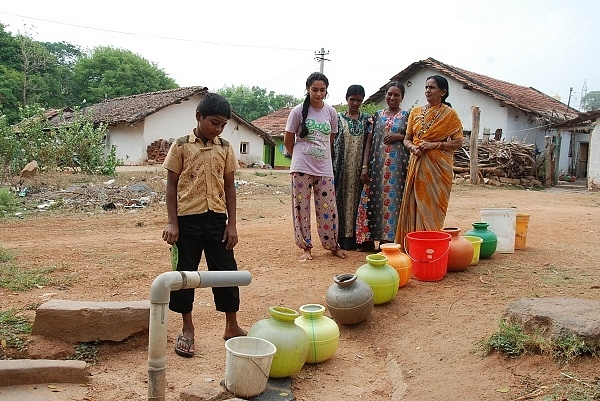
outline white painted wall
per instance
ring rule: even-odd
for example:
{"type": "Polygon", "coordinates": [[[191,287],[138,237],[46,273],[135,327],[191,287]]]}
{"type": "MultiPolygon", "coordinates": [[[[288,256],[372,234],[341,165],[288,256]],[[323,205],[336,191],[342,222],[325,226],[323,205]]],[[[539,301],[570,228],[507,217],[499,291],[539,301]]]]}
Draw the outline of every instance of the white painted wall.
{"type": "Polygon", "coordinates": [[[589,148],[590,146],[589,155],[588,167],[587,188],[590,190],[600,190],[600,118],[596,119],[596,124],[590,135],[589,142],[589,148]]]}
{"type": "Polygon", "coordinates": [[[257,162],[262,161],[263,157],[264,139],[244,125],[232,119],[228,123],[221,135],[223,138],[230,142],[234,150],[238,160],[248,165],[257,162]],[[242,142],[248,143],[247,149],[249,153],[245,154],[240,154],[240,146],[242,142]]]}
{"type": "Polygon", "coordinates": [[[142,161],[147,160],[146,147],[144,144],[143,131],[144,133],[144,122],[138,122],[135,126],[122,125],[109,127],[107,137],[109,146],[116,145],[116,157],[122,160],[125,165],[133,165],[140,164],[142,161]]]}
{"type": "MultiPolygon", "coordinates": [[[[141,164],[148,160],[147,147],[154,142],[160,139],[172,141],[176,138],[189,134],[196,125],[195,112],[201,97],[195,96],[186,101],[171,105],[149,116],[134,126],[122,125],[109,127],[108,138],[109,145],[116,145],[116,157],[123,160],[124,165],[136,165],[141,164]]],[[[238,159],[246,164],[250,164],[262,160],[264,140],[256,133],[236,120],[232,118],[228,122],[221,136],[231,143],[238,159]],[[248,143],[248,154],[240,155],[240,145],[243,141],[248,143]]]]}

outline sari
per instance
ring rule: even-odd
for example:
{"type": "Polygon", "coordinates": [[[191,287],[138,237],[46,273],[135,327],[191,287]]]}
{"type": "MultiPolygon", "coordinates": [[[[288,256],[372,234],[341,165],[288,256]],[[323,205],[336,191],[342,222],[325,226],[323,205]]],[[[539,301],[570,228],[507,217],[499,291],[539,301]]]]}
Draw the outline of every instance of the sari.
{"type": "MultiPolygon", "coordinates": [[[[434,149],[424,152],[419,156],[411,154],[409,162],[406,180],[395,241],[405,250],[404,242],[406,234],[415,231],[435,231],[442,230],[448,206],[453,178],[453,158],[454,150],[448,149],[434,149]]],[[[410,112],[407,129],[407,134],[413,136],[413,143],[417,146],[424,141],[446,141],[450,138],[455,139],[463,137],[462,123],[455,110],[444,104],[437,107],[416,107],[410,112]]]]}

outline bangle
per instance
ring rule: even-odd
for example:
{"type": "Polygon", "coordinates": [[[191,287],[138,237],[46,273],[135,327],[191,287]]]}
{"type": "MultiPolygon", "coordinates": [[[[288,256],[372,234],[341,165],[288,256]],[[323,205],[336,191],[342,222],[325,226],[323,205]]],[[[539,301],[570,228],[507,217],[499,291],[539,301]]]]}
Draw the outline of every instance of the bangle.
{"type": "Polygon", "coordinates": [[[362,168],[363,169],[365,169],[369,167],[367,165],[363,165],[362,168]]]}
{"type": "Polygon", "coordinates": [[[437,148],[440,149],[442,144],[442,142],[438,142],[438,144],[437,148]]]}

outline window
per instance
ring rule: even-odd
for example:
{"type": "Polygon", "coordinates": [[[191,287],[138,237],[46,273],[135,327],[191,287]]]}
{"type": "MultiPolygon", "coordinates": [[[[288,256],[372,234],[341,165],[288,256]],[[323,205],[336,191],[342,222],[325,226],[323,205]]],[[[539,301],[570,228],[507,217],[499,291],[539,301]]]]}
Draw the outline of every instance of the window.
{"type": "Polygon", "coordinates": [[[247,142],[241,142],[240,145],[240,154],[248,154],[249,152],[249,143],[247,142]]]}

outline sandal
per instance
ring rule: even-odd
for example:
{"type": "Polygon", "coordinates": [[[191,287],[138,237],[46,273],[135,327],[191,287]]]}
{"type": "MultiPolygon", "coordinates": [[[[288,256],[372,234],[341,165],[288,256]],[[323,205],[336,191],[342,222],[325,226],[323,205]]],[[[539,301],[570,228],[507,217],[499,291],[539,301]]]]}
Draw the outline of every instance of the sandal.
{"type": "Polygon", "coordinates": [[[181,332],[177,338],[174,349],[177,354],[183,357],[189,358],[194,356],[194,351],[191,351],[191,349],[194,344],[194,340],[186,338],[181,332]],[[185,348],[180,346],[180,342],[181,343],[185,344],[185,348]]]}

